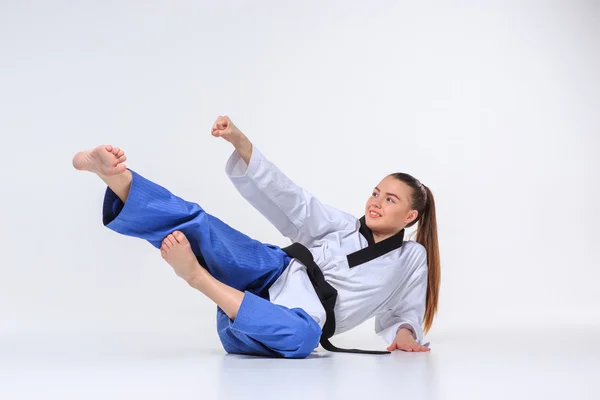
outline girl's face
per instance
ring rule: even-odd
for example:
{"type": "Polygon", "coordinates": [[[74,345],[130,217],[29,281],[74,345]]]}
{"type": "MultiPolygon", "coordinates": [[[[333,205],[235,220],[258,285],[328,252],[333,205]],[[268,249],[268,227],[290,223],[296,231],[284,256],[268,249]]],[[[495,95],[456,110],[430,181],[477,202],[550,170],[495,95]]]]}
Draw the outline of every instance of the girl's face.
{"type": "Polygon", "coordinates": [[[403,182],[389,175],[381,181],[376,187],[367,202],[365,212],[366,224],[374,233],[381,237],[389,237],[394,235],[415,219],[418,215],[417,211],[412,209],[411,204],[411,197],[412,189],[403,182]]]}

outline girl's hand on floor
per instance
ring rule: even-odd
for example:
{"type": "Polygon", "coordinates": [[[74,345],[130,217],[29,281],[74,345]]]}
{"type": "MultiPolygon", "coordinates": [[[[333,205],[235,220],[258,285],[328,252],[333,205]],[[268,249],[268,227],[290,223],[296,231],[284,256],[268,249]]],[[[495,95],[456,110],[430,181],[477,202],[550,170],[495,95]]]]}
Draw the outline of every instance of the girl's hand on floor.
{"type": "Polygon", "coordinates": [[[413,337],[412,333],[408,329],[402,328],[398,332],[393,342],[387,349],[389,351],[393,351],[397,349],[409,352],[425,352],[430,351],[430,349],[417,343],[413,337]]]}

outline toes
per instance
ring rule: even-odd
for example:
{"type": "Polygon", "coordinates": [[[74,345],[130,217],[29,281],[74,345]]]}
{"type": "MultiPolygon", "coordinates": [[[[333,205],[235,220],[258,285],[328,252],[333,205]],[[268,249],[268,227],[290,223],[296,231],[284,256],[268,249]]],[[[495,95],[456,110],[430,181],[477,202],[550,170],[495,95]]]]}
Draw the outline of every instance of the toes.
{"type": "Polygon", "coordinates": [[[166,248],[162,247],[160,249],[162,258],[166,260],[167,254],[166,248]]]}
{"type": "Polygon", "coordinates": [[[118,164],[114,169],[115,174],[119,174],[125,172],[126,168],[127,167],[123,164],[118,164]]]}
{"type": "Polygon", "coordinates": [[[113,149],[111,145],[106,145],[105,148],[107,151],[112,152],[112,148],[113,149]]]}
{"type": "Polygon", "coordinates": [[[179,231],[176,231],[164,238],[161,248],[161,251],[164,247],[166,251],[176,246],[188,244],[189,243],[187,239],[183,233],[179,231]]]}
{"type": "Polygon", "coordinates": [[[124,152],[121,148],[117,154],[117,158],[118,156],[119,158],[123,156],[124,156],[124,152]]]}
{"type": "Polygon", "coordinates": [[[163,246],[166,247],[167,250],[171,249],[172,246],[173,248],[173,242],[172,244],[170,237],[173,235],[168,235],[163,241],[163,246]]]}
{"type": "Polygon", "coordinates": [[[117,160],[117,164],[125,162],[127,159],[128,158],[124,155],[120,156],[117,160]]]}
{"type": "Polygon", "coordinates": [[[172,248],[176,246],[177,244],[175,237],[171,234],[166,237],[168,238],[166,238],[170,248],[172,248]]]}
{"type": "Polygon", "coordinates": [[[114,147],[112,150],[112,153],[116,156],[117,156],[120,150],[118,147],[114,147]]]}
{"type": "Polygon", "coordinates": [[[174,236],[178,243],[184,245],[188,243],[188,241],[185,235],[180,231],[177,231],[173,232],[173,236],[174,236]]]}

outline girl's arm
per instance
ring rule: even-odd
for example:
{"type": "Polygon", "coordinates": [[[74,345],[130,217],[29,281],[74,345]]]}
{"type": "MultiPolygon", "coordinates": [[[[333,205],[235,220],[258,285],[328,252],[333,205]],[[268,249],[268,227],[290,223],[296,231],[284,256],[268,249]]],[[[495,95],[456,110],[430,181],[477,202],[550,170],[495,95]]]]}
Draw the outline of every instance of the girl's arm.
{"type": "Polygon", "coordinates": [[[412,275],[406,287],[398,292],[398,300],[395,306],[377,315],[375,319],[375,330],[388,344],[392,345],[399,342],[405,347],[414,347],[421,348],[423,344],[423,336],[422,325],[425,312],[426,302],[427,280],[427,262],[425,256],[412,275]],[[412,331],[412,339],[407,333],[412,331]]]}
{"type": "Polygon", "coordinates": [[[358,220],[353,216],[322,203],[313,195],[293,182],[261,153],[257,148],[253,147],[250,160],[248,164],[242,159],[242,155],[236,150],[229,159],[226,166],[226,173],[234,185],[246,200],[251,204],[277,228],[282,234],[293,242],[298,242],[307,246],[331,232],[354,230],[358,227],[358,220]]]}
{"type": "Polygon", "coordinates": [[[226,163],[226,173],[238,191],[285,236],[293,242],[298,242],[308,246],[328,233],[346,230],[355,230],[358,226],[358,221],[354,216],[324,204],[309,192],[297,185],[272,163],[227,119],[220,125],[216,123],[217,128],[215,136],[222,136],[229,135],[228,140],[234,145],[235,150],[226,163]]]}

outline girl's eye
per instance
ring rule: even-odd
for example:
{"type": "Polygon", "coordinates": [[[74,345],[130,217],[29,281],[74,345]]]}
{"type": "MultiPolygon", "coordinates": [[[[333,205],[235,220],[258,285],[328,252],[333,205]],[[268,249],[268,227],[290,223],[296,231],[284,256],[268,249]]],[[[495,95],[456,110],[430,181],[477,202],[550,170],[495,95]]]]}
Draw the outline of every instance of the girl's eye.
{"type": "Polygon", "coordinates": [[[375,192],[374,191],[372,195],[375,197],[377,196],[377,193],[375,192]]]}
{"type": "Polygon", "coordinates": [[[388,197],[387,200],[391,200],[392,204],[394,202],[392,198],[390,197],[388,197]]]}

